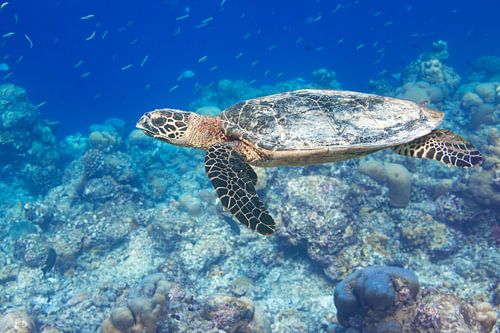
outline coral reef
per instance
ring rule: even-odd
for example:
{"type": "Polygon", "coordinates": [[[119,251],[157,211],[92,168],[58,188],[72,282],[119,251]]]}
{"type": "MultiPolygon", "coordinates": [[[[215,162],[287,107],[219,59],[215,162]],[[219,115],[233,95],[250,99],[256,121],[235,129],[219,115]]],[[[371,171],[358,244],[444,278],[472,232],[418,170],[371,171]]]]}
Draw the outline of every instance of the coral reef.
{"type": "Polygon", "coordinates": [[[413,302],[419,290],[419,283],[416,276],[412,272],[399,267],[381,266],[374,266],[353,273],[336,286],[334,297],[339,323],[345,326],[352,326],[359,329],[363,326],[358,326],[369,311],[371,317],[385,318],[387,311],[395,312],[393,309],[413,302]]]}
{"type": "Polygon", "coordinates": [[[0,332],[5,333],[35,333],[35,324],[32,318],[25,312],[18,311],[16,312],[11,312],[4,314],[0,317],[0,332]]]}
{"type": "Polygon", "coordinates": [[[452,294],[437,290],[431,289],[423,291],[418,300],[414,309],[410,314],[409,318],[413,318],[408,326],[403,326],[403,330],[420,333],[429,332],[455,332],[459,333],[472,332],[491,332],[496,322],[496,314],[491,313],[491,306],[481,304],[476,308],[468,303],[464,302],[452,294]]]}
{"type": "Polygon", "coordinates": [[[132,333],[137,332],[152,333],[157,332],[157,323],[165,308],[171,285],[168,281],[162,279],[160,275],[153,275],[145,282],[145,289],[150,297],[138,297],[127,300],[127,306],[120,306],[113,309],[111,313],[110,318],[105,320],[102,324],[100,332],[105,333],[132,333]]]}
{"type": "MultiPolygon", "coordinates": [[[[32,331],[45,332],[223,332],[431,332],[491,332],[499,302],[500,232],[498,227],[500,142],[497,128],[499,98],[497,57],[478,59],[460,85],[457,73],[445,64],[449,55],[446,42],[438,41],[404,70],[401,82],[397,76],[371,83],[377,93],[429,101],[447,114],[443,127],[454,129],[475,144],[486,158],[480,168],[465,170],[450,169],[432,161],[411,159],[383,150],[365,159],[299,168],[254,168],[259,177],[256,188],[279,225],[275,236],[263,238],[226,217],[203,170],[204,152],[171,147],[128,128],[122,120],[111,119],[59,140],[54,136],[55,124],[42,119],[38,109],[29,104],[24,89],[11,85],[0,86],[0,145],[1,155],[0,210],[0,323],[10,326],[15,315],[32,331]],[[345,278],[354,289],[344,289],[337,312],[342,323],[360,322],[344,330],[337,325],[333,296],[335,285],[345,278]],[[423,291],[417,293],[415,276],[399,267],[385,268],[380,265],[403,266],[416,273],[423,291]],[[351,274],[356,268],[379,265],[351,274]]],[[[198,99],[192,103],[192,109],[210,115],[246,98],[299,88],[339,88],[335,71],[320,68],[309,75],[270,86],[257,86],[252,81],[224,80],[198,90],[198,99]]]]}
{"type": "Polygon", "coordinates": [[[28,102],[26,90],[12,84],[0,85],[0,149],[2,153],[0,159],[2,166],[0,173],[4,179],[19,179],[23,180],[27,189],[35,194],[42,194],[59,183],[61,176],[61,171],[58,166],[60,155],[57,149],[56,139],[53,133],[53,129],[56,124],[42,119],[37,109],[28,102]]]}
{"type": "Polygon", "coordinates": [[[208,300],[207,308],[205,314],[206,319],[213,321],[216,328],[221,329],[226,332],[234,333],[239,332],[251,332],[250,328],[248,327],[254,315],[254,308],[251,300],[244,298],[237,298],[229,296],[217,295],[208,300]]]}
{"type": "Polygon", "coordinates": [[[441,103],[448,97],[455,93],[459,86],[461,79],[459,75],[450,67],[442,63],[448,58],[447,42],[439,41],[433,44],[433,51],[420,55],[418,59],[409,64],[402,73],[402,80],[404,85],[396,90],[396,96],[402,98],[412,100],[418,103],[426,102],[441,103]]]}
{"type": "Polygon", "coordinates": [[[282,218],[283,226],[279,231],[281,237],[289,244],[296,246],[305,246],[310,257],[324,266],[331,267],[331,273],[336,272],[337,255],[341,250],[357,241],[358,225],[354,216],[346,203],[350,203],[363,200],[363,197],[356,197],[349,185],[340,179],[317,175],[304,176],[306,177],[292,178],[286,185],[284,206],[280,210],[282,218]]]}
{"type": "Polygon", "coordinates": [[[429,216],[416,223],[412,221],[401,221],[399,224],[401,236],[404,242],[404,246],[405,250],[421,252],[421,251],[426,253],[432,261],[442,260],[452,255],[458,251],[461,238],[461,234],[453,229],[446,227],[446,224],[440,223],[429,216]]]}
{"type": "Polygon", "coordinates": [[[426,289],[419,293],[419,283],[415,275],[410,271],[397,267],[381,266],[383,267],[369,267],[351,274],[336,286],[334,296],[337,309],[337,317],[340,324],[361,333],[396,332],[417,332],[421,333],[436,332],[454,332],[458,333],[475,332],[491,332],[497,320],[496,315],[491,305],[487,303],[481,303],[474,306],[461,300],[454,295],[440,290],[432,289],[426,289]]]}
{"type": "Polygon", "coordinates": [[[371,177],[378,182],[384,182],[387,184],[389,191],[389,200],[392,207],[401,208],[408,206],[411,196],[411,174],[403,165],[392,163],[380,163],[374,160],[369,160],[359,165],[359,171],[371,177]]]}
{"type": "Polygon", "coordinates": [[[481,126],[493,125],[498,123],[500,119],[500,82],[474,82],[469,84],[462,86],[460,90],[461,98],[461,107],[466,111],[469,118],[468,125],[475,129],[479,128],[481,126]]]}

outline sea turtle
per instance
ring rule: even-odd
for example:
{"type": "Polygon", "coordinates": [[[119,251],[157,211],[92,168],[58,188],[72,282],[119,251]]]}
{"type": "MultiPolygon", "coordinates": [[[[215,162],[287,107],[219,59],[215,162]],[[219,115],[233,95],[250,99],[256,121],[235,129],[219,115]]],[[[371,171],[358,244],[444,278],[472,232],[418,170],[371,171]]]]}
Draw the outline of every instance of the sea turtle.
{"type": "Polygon", "coordinates": [[[135,126],[150,136],[175,145],[206,149],[205,170],[222,204],[239,222],[264,235],[270,235],[276,230],[275,222],[257,195],[255,188],[257,176],[251,166],[270,167],[307,165],[345,160],[375,152],[387,148],[392,148],[396,153],[407,156],[437,160],[450,166],[471,167],[480,163],[483,158],[474,146],[450,130],[436,128],[442,121],[444,114],[411,101],[351,91],[305,89],[281,93],[240,102],[224,110],[219,116],[211,117],[174,109],[158,109],[143,115],[135,126]]]}

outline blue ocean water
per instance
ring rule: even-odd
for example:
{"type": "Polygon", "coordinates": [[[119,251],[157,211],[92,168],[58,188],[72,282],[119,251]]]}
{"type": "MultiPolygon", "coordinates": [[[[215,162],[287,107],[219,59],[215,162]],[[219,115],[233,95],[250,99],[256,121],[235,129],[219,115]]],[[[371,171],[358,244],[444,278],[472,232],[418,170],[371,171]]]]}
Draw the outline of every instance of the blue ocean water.
{"type": "Polygon", "coordinates": [[[196,96],[196,84],[204,86],[224,78],[252,81],[257,85],[268,84],[305,75],[315,69],[323,67],[335,70],[345,89],[368,91],[368,80],[379,78],[378,72],[398,73],[411,58],[427,49],[432,42],[441,39],[449,43],[451,65],[460,71],[467,71],[469,62],[481,56],[498,54],[500,29],[496,21],[497,1],[396,1],[378,3],[370,1],[222,1],[150,1],[140,4],[134,1],[107,2],[97,1],[10,1],[0,12],[3,33],[15,32],[16,36],[2,39],[2,55],[14,74],[4,82],[13,82],[27,88],[33,101],[46,103],[43,110],[47,117],[61,121],[59,132],[66,134],[85,129],[91,124],[106,118],[118,116],[131,122],[144,110],[162,106],[187,107],[196,96]],[[177,82],[180,72],[190,69],[197,74],[194,78],[177,82]],[[34,44],[32,49],[24,36],[28,35],[34,44]],[[131,69],[121,70],[131,63],[131,69]],[[177,85],[177,89],[170,93],[170,89],[177,85]],[[85,20],[87,15],[96,15],[85,20]],[[89,72],[89,77],[80,77],[89,72]],[[15,63],[22,56],[22,61],[15,63]]]}
{"type": "MultiPolygon", "coordinates": [[[[388,1],[348,0],[274,1],[250,0],[46,1],[0,0],[0,332],[98,332],[107,333],[164,332],[325,333],[438,332],[473,333],[500,332],[497,316],[500,309],[500,1],[388,1]],[[276,130],[259,134],[280,137],[275,147],[286,147],[298,130],[312,140],[330,141],[330,137],[315,133],[353,124],[362,148],[378,139],[404,134],[431,120],[420,118],[394,125],[414,110],[437,109],[446,116],[440,127],[457,133],[438,136],[412,158],[388,149],[333,163],[261,168],[242,147],[248,144],[212,147],[206,163],[206,151],[174,146],[149,137],[134,127],[144,113],[159,108],[180,109],[213,116],[233,104],[246,99],[302,88],[348,90],[400,98],[405,108],[376,109],[380,99],[364,100],[359,94],[329,108],[340,113],[321,122],[291,113],[276,130]],[[230,191],[252,195],[250,206],[261,220],[277,224],[273,235],[261,236],[270,230],[243,226],[239,212],[221,207],[229,204],[221,184],[233,176],[230,191]],[[384,121],[395,126],[376,133],[362,115],[370,109],[378,119],[369,118],[377,126],[384,121]],[[229,164],[212,164],[221,149],[232,156],[229,164]],[[210,173],[231,168],[232,172],[216,177],[210,173]],[[447,161],[438,149],[452,152],[447,161]]],[[[208,137],[224,137],[207,117],[208,137]]],[[[240,117],[258,118],[258,111],[251,108],[240,117]]],[[[354,143],[342,130],[332,136],[354,143]]]]}

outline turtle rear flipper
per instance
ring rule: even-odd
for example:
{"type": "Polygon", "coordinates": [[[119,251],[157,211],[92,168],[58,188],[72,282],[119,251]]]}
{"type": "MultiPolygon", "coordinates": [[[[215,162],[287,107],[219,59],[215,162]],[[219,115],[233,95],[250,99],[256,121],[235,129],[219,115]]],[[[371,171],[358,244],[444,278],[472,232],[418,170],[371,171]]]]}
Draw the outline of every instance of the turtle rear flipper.
{"type": "Polygon", "coordinates": [[[265,207],[258,197],[255,188],[257,177],[250,165],[246,163],[244,159],[235,149],[235,145],[230,143],[223,144],[219,143],[209,147],[205,160],[205,170],[217,193],[223,206],[240,222],[250,228],[264,235],[269,235],[273,233],[275,229],[275,223],[265,207]]]}
{"type": "Polygon", "coordinates": [[[412,157],[430,159],[438,161],[450,166],[465,167],[472,167],[480,164],[483,158],[480,153],[473,145],[462,138],[458,135],[449,130],[443,129],[437,129],[426,135],[407,143],[393,147],[394,151],[399,154],[412,157]]]}

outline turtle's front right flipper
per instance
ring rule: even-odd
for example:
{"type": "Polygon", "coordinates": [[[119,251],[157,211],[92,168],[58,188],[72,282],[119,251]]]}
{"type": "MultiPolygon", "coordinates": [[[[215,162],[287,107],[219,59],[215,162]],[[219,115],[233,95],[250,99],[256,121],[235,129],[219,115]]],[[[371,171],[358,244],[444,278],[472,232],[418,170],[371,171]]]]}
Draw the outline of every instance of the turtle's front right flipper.
{"type": "Polygon", "coordinates": [[[226,144],[219,143],[209,147],[205,161],[205,166],[206,172],[218,195],[223,206],[240,222],[250,228],[264,235],[269,235],[273,233],[276,227],[274,221],[263,204],[258,197],[255,189],[256,175],[251,166],[247,164],[242,156],[235,149],[235,145],[230,143],[226,144]]]}

